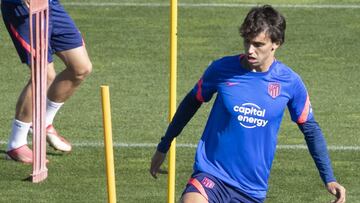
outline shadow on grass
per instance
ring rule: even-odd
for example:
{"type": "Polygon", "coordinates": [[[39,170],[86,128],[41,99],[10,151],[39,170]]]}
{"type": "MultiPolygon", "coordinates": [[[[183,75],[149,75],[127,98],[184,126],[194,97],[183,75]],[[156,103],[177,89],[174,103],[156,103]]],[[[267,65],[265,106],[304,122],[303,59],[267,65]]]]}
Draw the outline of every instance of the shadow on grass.
{"type": "Polygon", "coordinates": [[[60,152],[59,152],[47,152],[47,155],[54,156],[63,156],[67,154],[60,152]]]}
{"type": "Polygon", "coordinates": [[[2,170],[0,171],[1,181],[7,181],[11,182],[16,181],[14,182],[23,181],[28,181],[31,173],[31,164],[21,164],[23,163],[13,161],[6,158],[6,151],[4,150],[0,150],[0,157],[1,155],[0,162],[1,167],[2,165],[2,170]],[[26,176],[25,178],[23,177],[26,176]]]}
{"type": "MultiPolygon", "coordinates": [[[[11,181],[31,182],[32,178],[31,176],[32,168],[32,164],[25,164],[7,159],[6,156],[6,151],[1,149],[0,152],[0,164],[3,168],[4,169],[0,171],[0,176],[2,181],[11,181]]],[[[55,157],[59,157],[65,155],[64,153],[56,151],[51,150],[50,152],[47,152],[47,156],[55,157]]]]}

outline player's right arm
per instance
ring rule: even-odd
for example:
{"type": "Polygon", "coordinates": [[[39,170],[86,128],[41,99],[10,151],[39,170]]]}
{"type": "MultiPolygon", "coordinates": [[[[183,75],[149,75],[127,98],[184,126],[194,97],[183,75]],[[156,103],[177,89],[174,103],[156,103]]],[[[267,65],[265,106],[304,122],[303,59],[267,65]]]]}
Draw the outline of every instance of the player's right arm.
{"type": "Polygon", "coordinates": [[[157,178],[156,174],[159,173],[163,174],[167,172],[160,168],[166,157],[166,154],[169,149],[174,138],[178,136],[186,125],[195,114],[200,107],[202,102],[198,101],[191,90],[186,96],[180,104],[165,134],[161,139],[160,143],[158,144],[157,149],[151,160],[150,173],[154,178],[157,178]]]}

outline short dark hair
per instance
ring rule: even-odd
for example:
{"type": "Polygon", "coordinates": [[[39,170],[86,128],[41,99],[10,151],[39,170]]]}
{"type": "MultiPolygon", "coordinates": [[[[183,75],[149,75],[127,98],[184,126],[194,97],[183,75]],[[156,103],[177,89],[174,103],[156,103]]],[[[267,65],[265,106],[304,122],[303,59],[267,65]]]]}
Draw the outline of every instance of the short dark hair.
{"type": "Polygon", "coordinates": [[[285,35],[286,23],[284,16],[282,15],[270,5],[264,5],[260,7],[255,7],[250,10],[245,19],[239,30],[240,34],[245,40],[249,40],[255,37],[262,32],[265,31],[274,43],[279,43],[280,45],[284,43],[285,39],[285,35]]]}

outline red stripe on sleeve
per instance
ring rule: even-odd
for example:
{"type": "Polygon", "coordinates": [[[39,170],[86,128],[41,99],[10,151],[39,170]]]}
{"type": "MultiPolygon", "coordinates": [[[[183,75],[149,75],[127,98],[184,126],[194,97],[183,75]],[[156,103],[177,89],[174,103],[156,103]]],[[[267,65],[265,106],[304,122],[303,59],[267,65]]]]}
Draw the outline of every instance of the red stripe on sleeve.
{"type": "Polygon", "coordinates": [[[200,79],[197,84],[198,88],[196,96],[196,99],[201,102],[205,102],[204,101],[202,94],[202,89],[203,79],[200,79]]]}
{"type": "Polygon", "coordinates": [[[307,96],[304,108],[299,118],[298,119],[297,123],[300,124],[305,123],[307,120],[307,118],[309,114],[310,106],[310,102],[308,94],[307,96]]]}

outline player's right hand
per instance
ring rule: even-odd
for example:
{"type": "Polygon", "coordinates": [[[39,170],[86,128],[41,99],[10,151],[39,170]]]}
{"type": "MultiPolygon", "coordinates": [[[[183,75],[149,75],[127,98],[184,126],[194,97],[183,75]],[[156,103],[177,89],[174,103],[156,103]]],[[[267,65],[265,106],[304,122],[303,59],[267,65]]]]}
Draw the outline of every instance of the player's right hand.
{"type": "Polygon", "coordinates": [[[166,154],[160,152],[156,150],[156,151],[152,158],[151,163],[150,169],[149,171],[152,176],[156,179],[157,177],[157,173],[162,174],[167,174],[167,172],[166,170],[162,170],[160,167],[164,161],[166,157],[166,154]]]}

